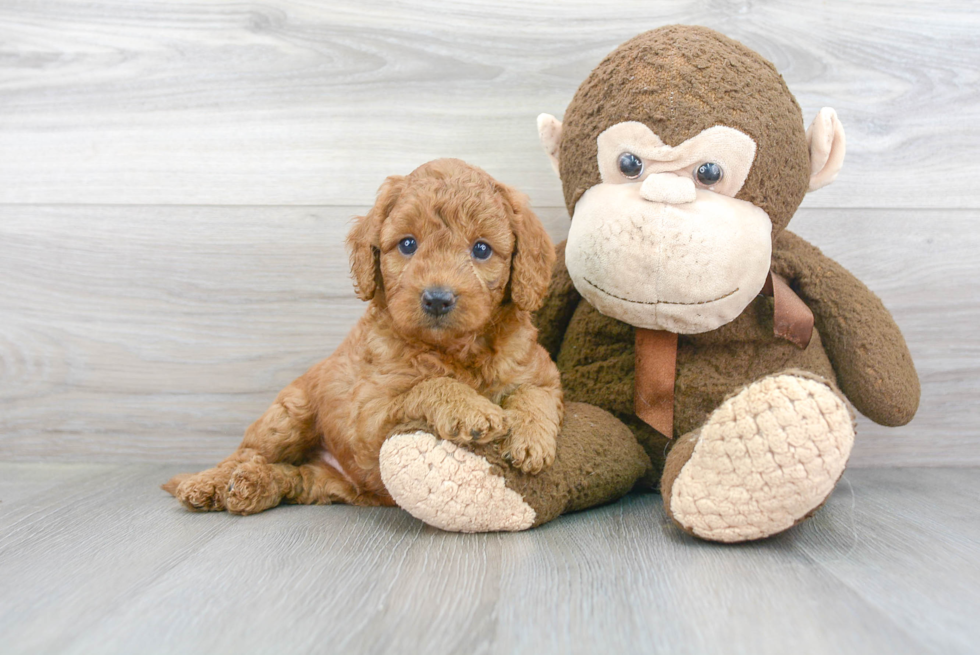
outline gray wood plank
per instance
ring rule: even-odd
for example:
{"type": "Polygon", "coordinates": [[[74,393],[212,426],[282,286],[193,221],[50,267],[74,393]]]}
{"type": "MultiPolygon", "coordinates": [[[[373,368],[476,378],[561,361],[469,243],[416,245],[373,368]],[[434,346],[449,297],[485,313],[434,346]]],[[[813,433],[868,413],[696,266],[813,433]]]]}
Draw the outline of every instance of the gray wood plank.
{"type": "Polygon", "coordinates": [[[366,204],[373,198],[380,176],[404,172],[436,156],[461,156],[529,192],[538,205],[560,206],[559,186],[537,144],[535,117],[540,112],[562,114],[579,83],[610,50],[642,30],[672,23],[695,23],[719,29],[772,59],[797,95],[808,121],[825,104],[837,108],[848,133],[848,161],[838,183],[807,201],[813,207],[980,207],[979,164],[972,155],[979,147],[980,15],[971,4],[949,0],[925,3],[858,0],[846,3],[784,2],[718,3],[659,1],[642,3],[588,2],[484,3],[473,0],[365,3],[355,0],[319,3],[279,0],[247,5],[210,0],[163,4],[149,0],[5,2],[0,10],[2,112],[0,118],[0,203],[238,204],[366,204]]]}
{"type": "MultiPolygon", "coordinates": [[[[168,496],[158,488],[160,483],[179,470],[173,466],[145,465],[118,467],[85,476],[70,485],[55,486],[0,512],[0,601],[0,636],[5,652],[59,652],[103,615],[125,604],[153,580],[202,547],[233,523],[235,518],[225,514],[206,517],[182,511],[173,500],[162,502],[168,496]]],[[[0,464],[0,476],[19,470],[16,465],[0,464]]],[[[59,473],[47,465],[41,465],[50,476],[59,473]]]]}
{"type": "Polygon", "coordinates": [[[612,507],[571,516],[543,529],[554,543],[536,545],[531,558],[518,549],[514,568],[504,567],[502,622],[512,627],[500,636],[499,652],[599,652],[622,653],[676,652],[690,653],[867,652],[922,652],[912,635],[903,634],[891,619],[848,590],[842,591],[834,578],[808,564],[790,541],[731,547],[704,543],[685,536],[668,522],[658,496],[632,496],[612,507]],[[562,602],[524,605],[520,599],[538,596],[543,585],[549,598],[561,598],[562,602]],[[554,630],[542,634],[535,626],[558,624],[554,630]]]}
{"type": "MultiPolygon", "coordinates": [[[[520,534],[460,535],[429,529],[399,510],[345,507],[283,507],[248,518],[185,512],[154,485],[177,468],[130,464],[110,476],[83,483],[76,494],[47,494],[30,516],[21,516],[17,539],[0,544],[0,635],[6,652],[130,653],[331,652],[367,653],[712,652],[751,653],[967,653],[979,635],[974,619],[980,579],[980,510],[974,490],[980,480],[980,470],[854,470],[818,517],[772,540],[735,546],[700,543],[670,525],[657,495],[635,495],[613,505],[565,517],[541,528],[520,534]]],[[[5,534],[9,519],[0,513],[0,535],[5,534]]]]}
{"type": "MultiPolygon", "coordinates": [[[[217,460],[236,446],[244,429],[288,382],[334,349],[364,309],[353,294],[342,244],[350,217],[366,208],[44,207],[0,206],[0,391],[0,458],[11,460],[148,461],[217,460]]],[[[862,420],[852,465],[980,465],[980,433],[975,399],[980,392],[980,350],[975,328],[980,321],[980,288],[975,284],[980,237],[974,228],[980,218],[977,211],[802,210],[791,226],[852,270],[883,298],[905,332],[923,382],[923,402],[917,419],[904,429],[884,429],[862,420]]],[[[563,209],[538,209],[556,240],[563,238],[568,222],[563,209]]]]}
{"type": "Polygon", "coordinates": [[[980,504],[980,473],[975,469],[875,469],[848,473],[826,507],[814,520],[801,526],[796,535],[799,547],[810,558],[888,616],[893,617],[932,652],[975,653],[980,634],[980,558],[980,513],[977,509],[980,504]]]}
{"type": "Polygon", "coordinates": [[[118,467],[109,464],[48,462],[50,463],[0,463],[0,515],[9,515],[13,508],[19,504],[55,487],[72,487],[85,479],[109,473],[118,467]]]}
{"type": "Polygon", "coordinates": [[[2,443],[25,428],[41,432],[34,457],[45,457],[52,451],[68,456],[82,448],[109,457],[156,459],[161,453],[146,431],[168,434],[163,453],[178,443],[186,458],[213,459],[197,449],[203,435],[241,435],[244,418],[269,401],[268,390],[282,387],[317,360],[328,355],[364,309],[354,297],[342,242],[352,210],[324,211],[303,208],[234,210],[56,207],[48,213],[6,206],[0,224],[0,266],[5,283],[0,291],[0,360],[4,365],[2,443]],[[96,440],[86,446],[83,425],[98,426],[96,440]],[[40,397],[47,397],[46,409],[30,417],[40,397]]]}

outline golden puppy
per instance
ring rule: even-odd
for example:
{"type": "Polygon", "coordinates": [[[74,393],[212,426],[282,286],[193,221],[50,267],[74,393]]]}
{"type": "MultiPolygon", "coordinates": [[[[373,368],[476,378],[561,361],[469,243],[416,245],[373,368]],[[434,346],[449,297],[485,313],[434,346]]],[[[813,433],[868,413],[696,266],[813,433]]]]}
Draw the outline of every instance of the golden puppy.
{"type": "Polygon", "coordinates": [[[460,160],[444,159],[427,163],[406,176],[392,176],[381,186],[375,206],[355,223],[347,240],[358,296],[371,304],[338,350],[281,391],[273,405],[247,429],[241,447],[216,467],[202,472],[177,476],[163,486],[191,510],[252,514],[283,503],[393,505],[379,474],[379,450],[385,438],[393,433],[423,428],[444,439],[460,443],[502,440],[502,451],[523,471],[534,473],[553,463],[563,407],[557,368],[537,341],[530,317],[546,293],[554,258],[552,242],[522,195],[460,160]]]}

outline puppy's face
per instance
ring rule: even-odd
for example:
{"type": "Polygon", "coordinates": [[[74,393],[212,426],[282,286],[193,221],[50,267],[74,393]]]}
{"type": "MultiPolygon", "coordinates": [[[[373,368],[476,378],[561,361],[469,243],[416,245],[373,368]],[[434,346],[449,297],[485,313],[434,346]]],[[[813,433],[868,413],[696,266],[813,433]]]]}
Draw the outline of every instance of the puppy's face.
{"type": "Polygon", "coordinates": [[[523,309],[535,309],[545,293],[554,256],[551,241],[520,195],[497,182],[481,170],[456,160],[437,160],[421,167],[407,177],[390,177],[380,191],[377,204],[367,216],[359,219],[348,240],[358,290],[362,298],[376,297],[386,305],[397,331],[429,343],[442,344],[483,331],[502,305],[513,300],[523,309]]]}
{"type": "Polygon", "coordinates": [[[412,185],[403,191],[381,229],[380,242],[380,265],[389,311],[398,330],[428,341],[435,341],[462,336],[480,330],[503,300],[509,279],[514,239],[502,200],[497,194],[486,192],[460,194],[454,185],[435,191],[428,185],[412,185]]]}

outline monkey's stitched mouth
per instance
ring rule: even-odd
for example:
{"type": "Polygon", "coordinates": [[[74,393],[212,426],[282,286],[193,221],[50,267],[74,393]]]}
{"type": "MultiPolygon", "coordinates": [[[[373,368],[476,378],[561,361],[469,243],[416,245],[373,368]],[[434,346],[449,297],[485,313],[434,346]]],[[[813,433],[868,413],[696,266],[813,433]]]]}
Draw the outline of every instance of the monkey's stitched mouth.
{"type": "Polygon", "coordinates": [[[737,287],[733,290],[725,294],[714,299],[694,302],[675,302],[659,300],[657,301],[638,301],[625,298],[609,292],[596,284],[587,278],[582,278],[592,287],[604,294],[616,299],[634,304],[651,305],[658,305],[660,304],[686,306],[703,305],[715,302],[724,299],[733,295],[739,291],[740,287],[737,287]]]}

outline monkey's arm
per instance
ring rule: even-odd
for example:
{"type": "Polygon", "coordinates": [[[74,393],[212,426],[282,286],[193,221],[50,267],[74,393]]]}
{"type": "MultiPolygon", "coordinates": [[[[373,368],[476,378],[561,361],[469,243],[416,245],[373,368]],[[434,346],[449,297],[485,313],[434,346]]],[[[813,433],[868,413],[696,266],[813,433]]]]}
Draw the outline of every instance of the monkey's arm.
{"type": "Polygon", "coordinates": [[[784,230],[777,239],[773,254],[774,270],[788,279],[793,287],[814,313],[816,326],[837,376],[841,389],[861,413],[877,423],[889,426],[904,425],[911,420],[917,409],[920,396],[920,384],[906,343],[891,315],[877,296],[842,266],[825,256],[818,249],[794,234],[784,230]]]}
{"type": "Polygon", "coordinates": [[[575,288],[565,265],[565,246],[567,242],[563,241],[556,246],[556,259],[548,292],[541,308],[536,311],[533,317],[533,321],[538,330],[538,341],[548,352],[552,359],[556,360],[568,325],[581,297],[575,288]]]}

